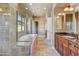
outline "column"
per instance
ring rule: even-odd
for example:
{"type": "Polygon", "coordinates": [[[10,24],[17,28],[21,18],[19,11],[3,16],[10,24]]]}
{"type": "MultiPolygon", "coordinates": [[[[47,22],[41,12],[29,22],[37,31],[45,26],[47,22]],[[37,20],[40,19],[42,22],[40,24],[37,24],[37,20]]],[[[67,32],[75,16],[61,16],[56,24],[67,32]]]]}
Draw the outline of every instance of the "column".
{"type": "Polygon", "coordinates": [[[16,13],[18,5],[19,4],[14,3],[16,4],[9,4],[10,10],[9,11],[10,15],[11,13],[9,21],[10,33],[10,39],[11,45],[15,45],[18,38],[17,39],[16,28],[16,19],[17,21],[16,15],[17,17],[16,13]]]}

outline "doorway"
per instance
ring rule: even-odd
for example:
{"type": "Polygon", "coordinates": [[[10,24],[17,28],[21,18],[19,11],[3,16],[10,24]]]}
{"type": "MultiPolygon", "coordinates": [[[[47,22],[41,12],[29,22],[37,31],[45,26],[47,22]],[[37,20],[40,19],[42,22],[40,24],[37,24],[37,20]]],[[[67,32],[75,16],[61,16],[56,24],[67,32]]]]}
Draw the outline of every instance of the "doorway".
{"type": "Polygon", "coordinates": [[[35,24],[36,28],[36,34],[38,34],[38,22],[36,20],[35,24]]]}

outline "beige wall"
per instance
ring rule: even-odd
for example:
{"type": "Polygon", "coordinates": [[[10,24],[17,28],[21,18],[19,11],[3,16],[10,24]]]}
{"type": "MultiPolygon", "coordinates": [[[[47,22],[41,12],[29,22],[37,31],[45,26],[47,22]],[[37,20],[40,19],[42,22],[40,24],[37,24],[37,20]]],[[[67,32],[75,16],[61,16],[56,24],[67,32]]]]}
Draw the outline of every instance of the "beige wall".
{"type": "Polygon", "coordinates": [[[45,34],[45,22],[46,18],[44,17],[37,17],[39,18],[34,18],[34,21],[38,21],[38,34],[45,34]]]}

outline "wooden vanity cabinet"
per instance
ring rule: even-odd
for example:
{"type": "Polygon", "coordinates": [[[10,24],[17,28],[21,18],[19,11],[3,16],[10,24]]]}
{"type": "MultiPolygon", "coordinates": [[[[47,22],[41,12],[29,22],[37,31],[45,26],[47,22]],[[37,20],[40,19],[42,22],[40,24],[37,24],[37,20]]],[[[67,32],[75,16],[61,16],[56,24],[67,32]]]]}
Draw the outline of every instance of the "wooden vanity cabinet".
{"type": "Polygon", "coordinates": [[[58,38],[56,34],[55,36],[55,48],[58,52],[58,47],[59,43],[58,42],[58,38]]]}
{"type": "Polygon", "coordinates": [[[70,41],[69,42],[69,56],[78,56],[78,45],[70,41]]]}
{"type": "Polygon", "coordinates": [[[63,41],[64,39],[60,36],[58,36],[59,41],[58,39],[59,47],[59,52],[62,56],[63,55],[62,51],[63,53],[63,41]]]}
{"type": "Polygon", "coordinates": [[[55,42],[56,42],[55,44],[56,50],[61,54],[59,55],[63,55],[62,51],[63,53],[63,39],[60,35],[56,35],[55,42]]]}
{"type": "Polygon", "coordinates": [[[68,47],[69,43],[68,45],[68,41],[69,40],[65,39],[63,41],[63,54],[64,56],[68,56],[68,47]]]}
{"type": "Polygon", "coordinates": [[[79,43],[78,45],[78,57],[79,55],[79,43]]]}
{"type": "Polygon", "coordinates": [[[68,39],[66,39],[61,35],[56,35],[55,40],[55,46],[56,50],[61,54],[59,55],[66,56],[79,56],[79,45],[76,43],[75,43],[68,39]]]}

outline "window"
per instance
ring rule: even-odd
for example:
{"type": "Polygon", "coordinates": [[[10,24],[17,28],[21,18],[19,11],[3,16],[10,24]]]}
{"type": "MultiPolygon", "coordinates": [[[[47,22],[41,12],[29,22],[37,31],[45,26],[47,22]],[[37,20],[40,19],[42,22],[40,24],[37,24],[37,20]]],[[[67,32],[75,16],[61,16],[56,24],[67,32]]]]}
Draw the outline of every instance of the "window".
{"type": "Polygon", "coordinates": [[[18,18],[17,19],[19,20],[17,20],[18,32],[26,31],[25,30],[25,17],[21,15],[18,13],[18,18]]]}
{"type": "Polygon", "coordinates": [[[26,30],[25,29],[25,20],[23,16],[22,18],[22,31],[26,30]]]}
{"type": "Polygon", "coordinates": [[[22,16],[18,15],[18,32],[21,32],[21,17],[22,16]]]}

